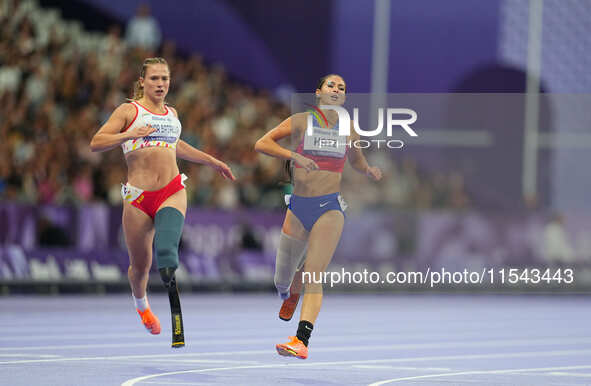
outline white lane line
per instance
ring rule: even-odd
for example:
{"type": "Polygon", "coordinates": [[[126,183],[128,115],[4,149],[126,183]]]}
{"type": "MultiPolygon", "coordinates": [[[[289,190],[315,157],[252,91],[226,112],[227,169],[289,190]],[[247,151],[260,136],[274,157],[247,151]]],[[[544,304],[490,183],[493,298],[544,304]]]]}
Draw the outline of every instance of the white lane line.
{"type": "MultiPolygon", "coordinates": [[[[103,333],[99,334],[87,333],[81,333],[73,334],[64,332],[63,334],[54,334],[32,335],[27,332],[26,335],[16,333],[15,336],[0,337],[0,341],[34,341],[57,340],[61,341],[82,339],[87,340],[97,339],[103,341],[108,338],[143,338],[147,336],[145,329],[140,332],[135,331],[127,333],[103,333]]],[[[385,333],[363,334],[365,333],[349,333],[343,332],[339,335],[329,335],[316,338],[328,341],[336,341],[346,339],[368,340],[372,338],[379,339],[383,339],[385,333]]],[[[388,334],[391,340],[400,339],[410,340],[415,339],[429,340],[435,338],[441,338],[441,333],[407,332],[393,334],[388,334]]],[[[205,334],[197,334],[191,333],[190,338],[204,340],[213,336],[220,335],[224,336],[224,340],[215,340],[222,341],[234,342],[238,339],[245,339],[245,334],[228,335],[226,330],[219,334],[213,330],[205,334]]],[[[471,330],[465,330],[449,333],[445,337],[451,336],[458,337],[478,337],[482,336],[482,328],[471,330]]],[[[284,330],[280,329],[274,330],[266,329],[266,333],[272,333],[283,334],[284,330]]],[[[259,335],[253,332],[251,337],[246,337],[246,339],[256,339],[259,335]]],[[[585,333],[588,331],[582,329],[580,333],[585,333]]],[[[506,329],[505,324],[501,328],[506,329]]]]}
{"type": "MultiPolygon", "coordinates": [[[[83,340],[88,341],[94,339],[104,341],[108,338],[144,338],[149,335],[144,331],[141,333],[117,334],[89,334],[65,335],[41,335],[33,336],[29,335],[20,337],[0,337],[0,341],[34,341],[57,340],[61,341],[66,340],[83,340]]],[[[197,339],[201,342],[208,344],[221,344],[226,343],[231,344],[240,343],[249,344],[255,342],[260,342],[259,334],[251,337],[247,337],[243,334],[234,336],[223,334],[224,339],[206,339],[216,335],[216,333],[211,332],[205,335],[200,334],[196,335],[192,334],[185,337],[188,339],[197,339]]],[[[331,335],[318,337],[315,341],[329,342],[346,340],[361,340],[365,341],[373,339],[378,340],[383,340],[384,333],[366,334],[348,334],[343,333],[342,335],[331,335]]],[[[405,341],[416,340],[432,341],[435,338],[441,338],[441,334],[433,334],[417,333],[415,334],[388,334],[390,340],[404,339],[405,341]]],[[[463,338],[482,337],[482,329],[467,333],[462,331],[457,334],[449,334],[444,337],[463,338]]],[[[282,336],[284,330],[273,331],[267,330],[265,331],[270,334],[275,333],[282,336]]],[[[500,339],[507,335],[498,337],[500,339]]],[[[581,331],[582,334],[588,331],[581,331]]]]}
{"type": "MultiPolygon", "coordinates": [[[[90,339],[123,338],[146,337],[144,326],[123,331],[120,329],[115,332],[94,333],[90,330],[71,331],[71,330],[60,333],[31,335],[31,331],[41,327],[37,324],[25,329],[19,329],[22,325],[15,327],[7,327],[2,329],[11,331],[11,336],[0,336],[0,341],[45,340],[53,339],[60,340],[90,339]]],[[[482,325],[463,323],[461,329],[454,329],[455,325],[450,321],[438,325],[446,330],[444,337],[455,336],[482,336],[482,325]]],[[[228,334],[228,328],[220,328],[218,329],[208,329],[207,333],[192,332],[190,336],[194,338],[209,338],[213,336],[223,336],[227,338],[244,338],[246,333],[253,338],[259,336],[260,331],[253,329],[241,329],[239,334],[228,334]]],[[[395,339],[430,339],[442,337],[442,332],[427,333],[419,329],[406,329],[387,335],[395,339]]],[[[511,331],[516,336],[522,336],[532,330],[522,325],[518,326],[523,328],[515,329],[514,323],[494,323],[487,325],[487,334],[507,335],[507,327],[511,327],[511,331]]],[[[335,335],[326,335],[322,338],[336,339],[358,337],[363,340],[369,337],[383,338],[385,333],[356,333],[346,330],[334,330],[335,335]]],[[[584,334],[588,332],[587,326],[569,326],[569,331],[584,334]]],[[[265,332],[283,334],[284,328],[267,328],[265,332]]],[[[368,331],[378,331],[379,326],[369,326],[368,331]]],[[[558,318],[553,319],[545,318],[545,322],[562,321],[558,318]]]]}
{"type": "Polygon", "coordinates": [[[74,357],[50,359],[32,360],[0,361],[0,365],[7,364],[21,364],[36,363],[59,362],[82,361],[106,361],[115,360],[117,361],[139,359],[143,360],[147,358],[185,358],[207,356],[222,356],[227,355],[229,356],[234,354],[239,355],[246,355],[269,354],[274,352],[273,349],[267,349],[263,350],[238,351],[230,352],[219,352],[197,353],[186,353],[164,354],[131,355],[125,356],[112,356],[104,357],[106,356],[94,357],[74,357]]]}
{"type": "Polygon", "coordinates": [[[184,363],[197,364],[201,363],[206,364],[213,364],[224,363],[233,364],[231,363],[244,365],[247,364],[258,364],[261,362],[257,361],[235,360],[218,360],[196,359],[184,359],[172,358],[168,359],[156,358],[151,358],[149,359],[142,359],[142,363],[151,362],[162,363],[166,362],[177,363],[184,363]]]}
{"type": "Polygon", "coordinates": [[[163,341],[157,341],[159,342],[141,343],[118,343],[96,344],[67,345],[36,346],[24,347],[6,347],[0,348],[0,351],[6,352],[7,351],[19,350],[23,351],[46,350],[58,350],[81,349],[110,348],[125,347],[153,347],[162,346],[163,341]]]}
{"type": "Polygon", "coordinates": [[[197,383],[193,382],[164,382],[152,381],[148,381],[143,383],[150,384],[170,385],[203,385],[203,383],[201,382],[197,383]]]}
{"type": "Polygon", "coordinates": [[[91,339],[99,339],[103,340],[109,338],[126,338],[143,337],[147,336],[145,331],[142,333],[138,332],[122,333],[111,333],[93,334],[89,333],[83,334],[69,334],[65,332],[62,334],[53,334],[49,335],[45,334],[41,335],[34,335],[28,334],[25,336],[16,336],[0,337],[0,341],[24,341],[47,340],[71,340],[82,339],[86,340],[91,339]]]}
{"type": "MultiPolygon", "coordinates": [[[[16,340],[20,338],[33,339],[71,339],[93,337],[101,339],[107,337],[115,337],[140,336],[145,335],[145,329],[139,324],[134,328],[124,330],[120,329],[110,332],[109,331],[98,333],[90,329],[82,330],[53,331],[53,333],[46,333],[32,334],[30,329],[40,327],[40,325],[34,325],[22,329],[22,325],[16,326],[10,326],[3,329],[12,331],[10,336],[0,336],[0,341],[5,341],[16,340]]],[[[229,328],[224,327],[222,328],[212,328],[202,333],[195,331],[191,335],[205,338],[222,334],[228,337],[242,337],[246,333],[255,337],[260,331],[254,328],[241,328],[240,333],[228,334],[229,328]]],[[[455,330],[453,320],[439,325],[445,328],[446,335],[464,334],[468,335],[477,334],[482,334],[482,326],[477,324],[471,325],[465,324],[455,330]]],[[[403,338],[407,336],[441,336],[441,332],[427,332],[423,331],[419,328],[409,328],[393,332],[388,332],[389,336],[399,338],[403,338]]],[[[342,328],[332,330],[334,335],[324,335],[329,337],[352,336],[371,336],[382,337],[386,332],[381,333],[374,329],[369,332],[355,332],[347,330],[347,326],[342,326],[342,328]]],[[[499,332],[506,333],[506,328],[511,324],[507,322],[491,322],[487,327],[487,332],[499,332]]],[[[281,333],[285,329],[282,327],[273,327],[271,328],[266,328],[266,332],[276,332],[281,333]]],[[[585,326],[580,325],[579,329],[585,332],[585,326]]],[[[520,331],[530,331],[525,328],[520,331]]]]}
{"type": "MultiPolygon", "coordinates": [[[[476,354],[466,355],[444,356],[414,357],[407,358],[385,359],[338,362],[317,362],[325,365],[339,364],[353,364],[376,363],[403,362],[438,360],[475,359],[498,358],[541,356],[555,356],[576,355],[591,354],[591,349],[586,350],[564,350],[538,351],[514,353],[488,354],[476,354]]],[[[263,350],[234,351],[226,352],[221,352],[162,354],[97,357],[72,357],[51,359],[31,360],[21,360],[0,362],[0,365],[5,364],[16,364],[39,363],[56,362],[116,360],[116,361],[132,359],[157,358],[165,358],[172,357],[177,358],[206,356],[243,355],[272,354],[275,352],[271,349],[263,350]]],[[[350,351],[350,346],[329,350],[320,348],[314,349],[314,352],[339,351],[350,351]]]]}
{"type": "Polygon", "coordinates": [[[469,371],[449,373],[433,374],[389,379],[369,384],[368,386],[379,386],[390,383],[420,379],[435,378],[455,376],[472,375],[495,374],[507,374],[525,372],[529,372],[558,370],[587,369],[591,368],[591,365],[585,365],[581,366],[569,366],[557,367],[535,368],[512,369],[494,370],[469,371]]]}
{"type": "MultiPolygon", "coordinates": [[[[205,369],[179,371],[153,374],[139,377],[128,380],[122,383],[121,386],[132,386],[139,382],[159,377],[184,374],[214,372],[250,369],[288,367],[313,367],[325,365],[348,364],[357,363],[357,361],[343,361],[339,362],[322,362],[298,364],[279,364],[267,365],[245,366],[228,367],[205,369]]],[[[568,367],[549,368],[527,369],[495,370],[487,371],[474,371],[453,373],[435,374],[413,377],[400,378],[400,380],[427,378],[453,375],[476,374],[484,373],[529,371],[563,369],[591,368],[591,366],[570,366],[568,367]]],[[[510,354],[493,354],[503,358],[510,357],[510,354]]],[[[394,381],[398,381],[398,379],[380,381],[386,383],[394,381]]],[[[384,383],[374,383],[369,386],[376,386],[384,383]]],[[[536,353],[529,353],[534,355],[536,353]]],[[[432,358],[428,360],[434,360],[432,358]]]]}
{"type": "MultiPolygon", "coordinates": [[[[497,339],[481,341],[447,341],[423,343],[405,343],[385,345],[360,345],[346,348],[338,347],[328,347],[315,349],[315,351],[327,352],[336,351],[396,350],[423,349],[453,348],[464,347],[494,347],[517,346],[544,345],[591,344],[591,338],[585,337],[577,338],[545,338],[523,339],[497,339]]],[[[163,341],[159,340],[154,342],[136,343],[117,343],[95,344],[67,345],[36,346],[26,347],[10,347],[0,348],[0,352],[5,351],[59,350],[78,349],[85,349],[126,347],[155,347],[162,346],[163,341]]],[[[199,340],[197,344],[200,347],[217,344],[221,342],[227,342],[227,340],[211,340],[209,341],[199,340]]],[[[243,340],[242,343],[261,343],[260,339],[255,340],[243,340]]]]}
{"type": "Polygon", "coordinates": [[[145,381],[147,382],[142,382],[148,384],[169,385],[202,385],[205,383],[201,382],[169,382],[151,381],[145,381]]]}
{"type": "Polygon", "coordinates": [[[579,373],[561,372],[550,372],[543,375],[554,376],[566,376],[579,377],[583,377],[588,378],[586,377],[591,377],[591,373],[579,373]]]}
{"type": "Polygon", "coordinates": [[[401,370],[422,371],[452,371],[452,368],[438,367],[415,367],[403,366],[381,365],[355,365],[351,367],[363,369],[373,369],[396,370],[401,370]]]}
{"type": "Polygon", "coordinates": [[[207,372],[215,372],[231,370],[251,369],[274,368],[291,366],[286,363],[282,364],[249,366],[244,366],[226,367],[205,369],[193,370],[188,370],[154,374],[135,378],[128,380],[122,383],[121,386],[132,386],[139,382],[143,383],[147,380],[159,377],[175,375],[186,374],[192,373],[191,374],[207,372]]]}
{"type": "Polygon", "coordinates": [[[45,358],[56,358],[63,357],[59,355],[43,354],[29,354],[15,353],[12,353],[8,354],[0,354],[0,357],[26,357],[45,358]]]}

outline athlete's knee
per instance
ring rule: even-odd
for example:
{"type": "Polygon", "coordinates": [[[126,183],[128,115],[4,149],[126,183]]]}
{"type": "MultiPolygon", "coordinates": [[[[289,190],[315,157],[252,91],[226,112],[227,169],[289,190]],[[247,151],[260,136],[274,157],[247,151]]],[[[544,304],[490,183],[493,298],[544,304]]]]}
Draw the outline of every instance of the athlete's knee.
{"type": "Polygon", "coordinates": [[[184,222],[184,217],[180,211],[171,207],[165,207],[157,212],[154,221],[155,227],[154,246],[156,254],[158,269],[165,268],[177,268],[179,263],[178,250],[184,222]]]}
{"type": "Polygon", "coordinates": [[[149,265],[145,264],[136,264],[134,265],[130,265],[128,269],[128,273],[129,273],[135,277],[149,275],[150,268],[151,268],[149,265]]]}
{"type": "Polygon", "coordinates": [[[284,293],[288,291],[291,285],[294,276],[304,257],[307,243],[304,241],[296,239],[283,232],[280,235],[279,245],[277,250],[274,282],[276,287],[279,292],[284,293]]]}

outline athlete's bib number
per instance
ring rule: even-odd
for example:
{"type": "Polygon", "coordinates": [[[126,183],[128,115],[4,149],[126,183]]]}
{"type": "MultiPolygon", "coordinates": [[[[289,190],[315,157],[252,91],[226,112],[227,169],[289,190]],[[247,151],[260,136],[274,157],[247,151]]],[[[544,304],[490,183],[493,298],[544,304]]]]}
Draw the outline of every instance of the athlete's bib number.
{"type": "Polygon", "coordinates": [[[305,134],[304,142],[304,146],[303,148],[305,153],[317,156],[322,156],[338,158],[342,158],[345,156],[347,145],[347,136],[338,136],[338,130],[318,128],[315,127],[312,135],[305,134]]]}

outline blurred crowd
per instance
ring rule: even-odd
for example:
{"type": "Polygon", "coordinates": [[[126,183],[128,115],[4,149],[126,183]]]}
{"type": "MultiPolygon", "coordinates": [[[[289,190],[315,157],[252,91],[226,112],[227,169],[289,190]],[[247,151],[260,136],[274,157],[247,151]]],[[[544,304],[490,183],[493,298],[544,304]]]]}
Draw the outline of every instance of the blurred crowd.
{"type": "MultiPolygon", "coordinates": [[[[194,146],[228,163],[239,180],[234,184],[219,177],[209,168],[180,161],[182,171],[189,176],[188,192],[190,205],[228,209],[253,206],[268,209],[283,207],[283,193],[289,190],[281,161],[255,153],[252,147],[256,140],[290,114],[290,109],[268,92],[231,79],[221,65],[208,64],[198,55],[186,56],[177,52],[174,42],[160,42],[159,32],[147,9],[140,9],[136,18],[145,18],[138,23],[132,19],[126,31],[115,25],[106,32],[87,32],[79,22],[62,20],[58,10],[40,8],[34,0],[3,0],[0,4],[0,160],[0,199],[30,203],[65,204],[101,201],[116,205],[121,203],[120,186],[127,179],[122,152],[116,150],[93,154],[89,148],[89,140],[117,106],[129,98],[145,57],[162,56],[169,62],[172,78],[167,102],[177,109],[183,128],[182,138],[194,146]],[[145,44],[136,43],[133,37],[149,28],[156,35],[145,44]]],[[[469,203],[461,174],[425,175],[410,158],[396,161],[385,152],[368,154],[369,161],[384,169],[386,177],[382,184],[367,184],[365,176],[349,171],[345,173],[346,199],[359,203],[354,207],[381,206],[432,208],[466,208],[469,203]]],[[[311,92],[317,80],[311,79],[311,92]]]]}

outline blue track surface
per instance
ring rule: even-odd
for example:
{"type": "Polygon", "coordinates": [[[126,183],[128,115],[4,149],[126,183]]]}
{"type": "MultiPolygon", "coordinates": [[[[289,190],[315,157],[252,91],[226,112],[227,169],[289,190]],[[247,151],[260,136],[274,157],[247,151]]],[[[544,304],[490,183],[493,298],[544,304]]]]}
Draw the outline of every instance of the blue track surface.
{"type": "Polygon", "coordinates": [[[181,295],[187,348],[174,350],[170,348],[171,332],[168,299],[162,296],[151,296],[150,303],[163,324],[162,335],[150,336],[141,325],[129,296],[79,297],[0,297],[0,385],[257,385],[274,384],[297,385],[441,384],[508,385],[552,385],[591,384],[591,297],[552,296],[362,295],[328,294],[311,338],[309,358],[305,361],[277,356],[274,345],[295,334],[297,318],[287,323],[276,318],[280,300],[272,295],[181,295]]]}

